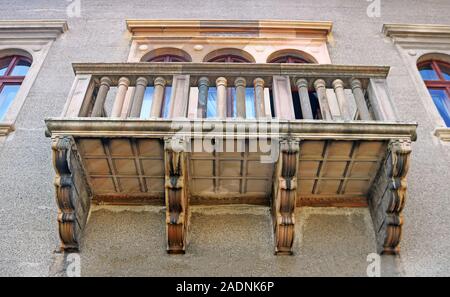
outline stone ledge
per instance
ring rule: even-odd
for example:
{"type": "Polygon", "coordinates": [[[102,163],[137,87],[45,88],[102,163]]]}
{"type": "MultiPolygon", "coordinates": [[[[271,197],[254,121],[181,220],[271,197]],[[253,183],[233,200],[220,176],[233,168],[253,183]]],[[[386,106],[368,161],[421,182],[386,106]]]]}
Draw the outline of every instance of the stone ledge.
{"type": "Polygon", "coordinates": [[[450,128],[436,128],[434,132],[435,137],[436,136],[442,141],[450,142],[450,128]]]}
{"type": "Polygon", "coordinates": [[[0,137],[8,135],[10,132],[14,131],[14,125],[13,123],[1,122],[0,123],[0,137]]]}

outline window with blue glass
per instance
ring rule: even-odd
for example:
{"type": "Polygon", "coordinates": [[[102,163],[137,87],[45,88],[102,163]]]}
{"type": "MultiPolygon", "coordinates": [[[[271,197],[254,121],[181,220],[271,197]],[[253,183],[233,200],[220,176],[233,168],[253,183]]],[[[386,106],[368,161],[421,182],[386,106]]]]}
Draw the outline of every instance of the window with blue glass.
{"type": "Polygon", "coordinates": [[[447,127],[450,127],[450,64],[443,62],[434,60],[430,60],[418,64],[418,67],[420,74],[426,85],[433,101],[439,113],[443,119],[447,127]]]}
{"type": "Polygon", "coordinates": [[[14,100],[27,73],[31,65],[31,60],[26,57],[22,56],[8,56],[0,59],[0,121],[3,120],[9,108],[14,100]]]}

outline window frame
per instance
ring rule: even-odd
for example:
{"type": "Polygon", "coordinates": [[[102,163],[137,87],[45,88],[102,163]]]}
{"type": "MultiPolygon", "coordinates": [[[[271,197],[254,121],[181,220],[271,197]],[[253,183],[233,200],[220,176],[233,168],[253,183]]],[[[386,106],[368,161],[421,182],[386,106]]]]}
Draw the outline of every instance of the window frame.
{"type": "MultiPolygon", "coordinates": [[[[447,99],[447,105],[450,105],[450,80],[445,79],[440,65],[444,65],[450,68],[450,63],[446,63],[446,62],[434,59],[428,59],[417,64],[417,68],[422,79],[428,91],[433,90],[442,90],[446,93],[447,99]],[[437,80],[427,80],[423,79],[422,75],[420,74],[421,68],[425,67],[429,66],[436,74],[438,78],[437,80]]],[[[441,114],[440,115],[445,123],[446,119],[443,118],[441,114]]],[[[450,119],[450,113],[449,116],[450,119]]],[[[436,108],[437,110],[437,105],[436,108]]]]}

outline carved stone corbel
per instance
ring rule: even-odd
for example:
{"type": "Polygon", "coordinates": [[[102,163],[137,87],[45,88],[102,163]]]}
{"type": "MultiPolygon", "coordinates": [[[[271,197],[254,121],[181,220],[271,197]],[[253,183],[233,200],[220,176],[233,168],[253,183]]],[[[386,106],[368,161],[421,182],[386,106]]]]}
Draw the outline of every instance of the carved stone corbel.
{"type": "Polygon", "coordinates": [[[378,253],[383,254],[398,254],[400,250],[399,245],[401,239],[403,220],[402,212],[406,200],[407,188],[406,176],[409,168],[411,148],[411,140],[392,140],[389,144],[388,154],[379,171],[369,195],[369,205],[376,235],[378,253]]]}
{"type": "Polygon", "coordinates": [[[297,192],[297,177],[299,157],[299,141],[292,139],[280,141],[280,150],[279,157],[274,175],[272,209],[275,245],[275,255],[284,254],[290,255],[293,253],[292,249],[294,240],[295,222],[295,211],[297,192]]]}
{"type": "Polygon", "coordinates": [[[56,174],[54,182],[55,188],[57,207],[58,205],[58,225],[62,251],[78,251],[80,247],[80,240],[86,223],[90,208],[91,193],[82,171],[80,160],[73,141],[70,137],[54,137],[52,141],[53,163],[56,174]]]}
{"type": "Polygon", "coordinates": [[[173,254],[184,254],[187,242],[186,237],[188,229],[188,189],[186,155],[186,150],[187,140],[173,137],[165,139],[165,191],[166,215],[167,252],[173,254]]]}

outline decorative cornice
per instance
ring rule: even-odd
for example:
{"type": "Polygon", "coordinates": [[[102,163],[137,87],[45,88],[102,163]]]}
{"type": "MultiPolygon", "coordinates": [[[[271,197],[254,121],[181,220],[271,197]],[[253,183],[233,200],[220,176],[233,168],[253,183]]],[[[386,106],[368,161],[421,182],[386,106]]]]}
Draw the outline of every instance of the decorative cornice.
{"type": "Polygon", "coordinates": [[[0,41],[9,40],[54,40],[61,34],[68,30],[68,26],[66,20],[0,20],[0,41]]]}
{"type": "MultiPolygon", "coordinates": [[[[220,137],[230,136],[250,138],[262,136],[254,131],[255,124],[262,123],[270,126],[270,122],[266,121],[246,120],[235,120],[231,122],[226,120],[199,120],[195,121],[187,120],[147,120],[95,118],[46,118],[45,122],[47,127],[46,136],[69,135],[83,137],[161,137],[174,135],[192,137],[204,136],[207,132],[209,137],[215,136],[220,137]],[[228,128],[223,131],[217,130],[211,131],[212,127],[228,128]],[[183,127],[190,127],[194,130],[178,130],[183,127]]],[[[275,131],[265,133],[266,137],[296,137],[304,139],[342,139],[349,140],[356,139],[373,140],[402,139],[416,140],[416,133],[417,123],[360,121],[351,122],[306,120],[298,120],[294,121],[278,121],[275,131]]]]}
{"type": "Polygon", "coordinates": [[[320,21],[322,22],[306,21],[280,20],[194,20],[153,20],[132,19],[126,20],[127,28],[131,33],[147,31],[162,31],[166,32],[171,30],[176,31],[181,30],[201,32],[209,31],[214,32],[218,30],[223,31],[233,31],[237,32],[246,31],[252,31],[256,33],[260,31],[270,31],[274,30],[279,31],[297,31],[321,33],[325,35],[329,34],[332,29],[332,22],[320,21]]]}
{"type": "Polygon", "coordinates": [[[383,24],[382,33],[386,36],[392,38],[393,42],[398,44],[411,47],[418,47],[423,45],[430,47],[450,44],[450,25],[441,25],[419,24],[383,24]]]}
{"type": "Polygon", "coordinates": [[[389,72],[390,66],[339,65],[331,64],[266,64],[252,63],[248,64],[238,63],[197,63],[176,62],[172,63],[72,63],[75,74],[79,75],[83,74],[109,76],[113,77],[119,75],[130,77],[139,75],[158,74],[162,75],[189,74],[193,76],[197,75],[227,76],[249,76],[253,75],[262,77],[264,76],[283,75],[309,77],[343,77],[378,78],[386,78],[389,72]]]}
{"type": "Polygon", "coordinates": [[[434,132],[434,135],[438,137],[439,139],[443,141],[450,142],[450,128],[436,128],[434,132]]]}

